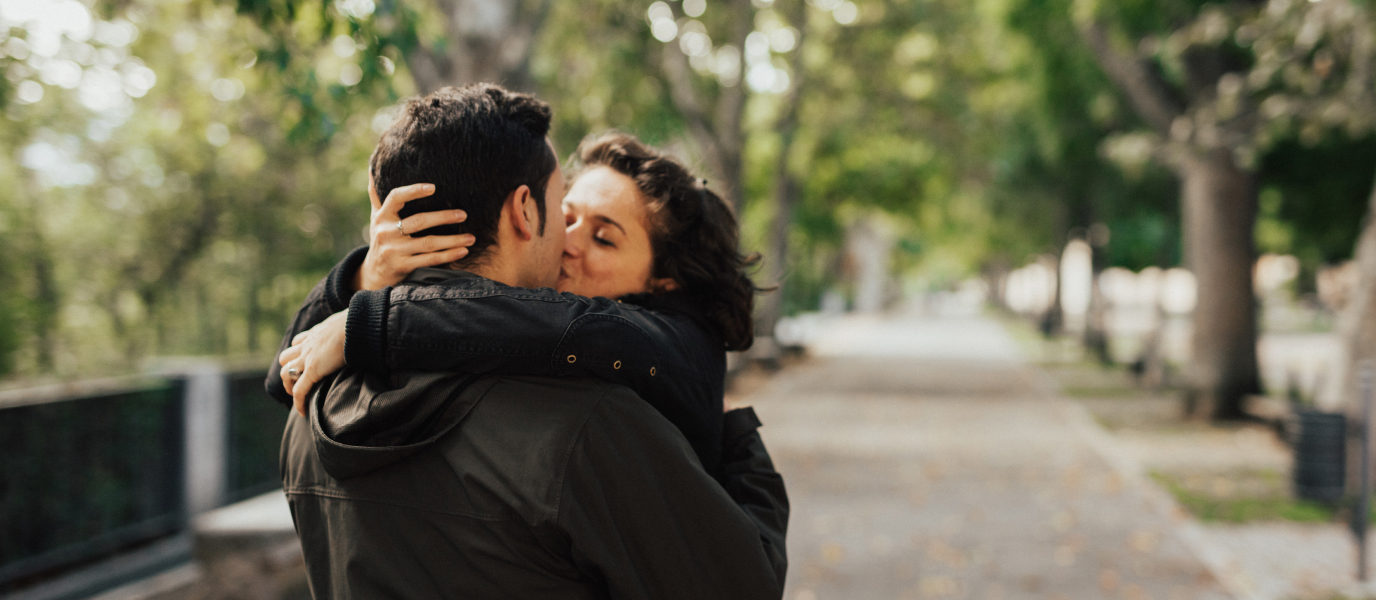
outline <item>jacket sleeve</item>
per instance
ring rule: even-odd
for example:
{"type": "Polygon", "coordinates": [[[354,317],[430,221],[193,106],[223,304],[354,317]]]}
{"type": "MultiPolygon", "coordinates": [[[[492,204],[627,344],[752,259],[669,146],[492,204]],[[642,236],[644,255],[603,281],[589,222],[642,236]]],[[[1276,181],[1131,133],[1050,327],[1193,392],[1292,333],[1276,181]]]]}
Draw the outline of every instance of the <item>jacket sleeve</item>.
{"type": "Polygon", "coordinates": [[[345,356],[350,368],[384,375],[394,371],[467,371],[519,376],[592,377],[626,386],[655,405],[668,399],[703,410],[721,410],[721,382],[705,359],[723,357],[723,349],[688,319],[602,298],[588,298],[547,289],[512,288],[489,283],[480,287],[412,286],[355,294],[346,327],[345,356]]]}
{"type": "Polygon", "coordinates": [[[786,535],[790,507],[782,477],[775,469],[758,429],[762,425],[752,407],[729,411],[724,417],[723,466],[722,484],[726,492],[753,521],[759,532],[762,547],[781,586],[787,570],[786,535]]]}
{"type": "Polygon", "coordinates": [[[570,554],[580,571],[605,585],[612,599],[707,598],[740,599],[779,599],[782,595],[786,569],[785,536],[789,506],[783,484],[756,432],[753,410],[735,411],[727,418],[734,435],[728,445],[726,486],[720,485],[701,469],[682,439],[663,420],[644,413],[643,404],[611,398],[592,416],[571,456],[561,495],[558,519],[560,529],[569,537],[570,554]]]}
{"type": "Polygon", "coordinates": [[[347,308],[354,293],[352,286],[353,277],[365,258],[368,248],[364,246],[351,251],[328,275],[313,288],[296,314],[269,366],[265,383],[265,389],[269,396],[288,407],[293,406],[293,399],[283,386],[276,357],[291,345],[291,341],[296,335],[313,327],[332,315],[347,308]]]}

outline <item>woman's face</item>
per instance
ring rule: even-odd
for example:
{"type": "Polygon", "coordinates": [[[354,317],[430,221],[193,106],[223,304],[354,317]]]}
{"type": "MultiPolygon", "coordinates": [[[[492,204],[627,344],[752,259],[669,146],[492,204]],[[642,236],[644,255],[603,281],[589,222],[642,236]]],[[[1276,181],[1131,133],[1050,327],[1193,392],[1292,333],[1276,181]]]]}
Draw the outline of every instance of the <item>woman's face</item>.
{"type": "Polygon", "coordinates": [[[557,289],[562,292],[571,292],[582,296],[616,298],[626,295],[651,291],[651,273],[653,257],[644,204],[632,179],[608,167],[595,167],[580,175],[566,193],[563,202],[566,224],[566,241],[557,289]]]}

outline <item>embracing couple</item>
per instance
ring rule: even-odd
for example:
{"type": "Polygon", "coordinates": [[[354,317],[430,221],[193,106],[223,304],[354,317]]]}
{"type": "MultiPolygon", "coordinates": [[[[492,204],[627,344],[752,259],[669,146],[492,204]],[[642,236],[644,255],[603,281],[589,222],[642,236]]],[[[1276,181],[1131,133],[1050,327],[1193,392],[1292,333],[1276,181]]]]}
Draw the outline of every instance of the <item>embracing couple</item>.
{"type": "Polygon", "coordinates": [[[533,97],[484,84],[442,90],[407,102],[370,159],[371,245],[351,253],[312,291],[288,332],[266,386],[278,400],[295,405],[281,444],[281,471],[315,598],[780,598],[783,586],[788,505],[784,487],[756,431],[759,424],[751,408],[724,410],[725,352],[751,346],[754,286],[745,271],[752,261],[738,253],[738,225],[727,205],[679,162],[625,134],[610,134],[584,141],[574,155],[568,185],[548,135],[551,109],[533,97]]]}

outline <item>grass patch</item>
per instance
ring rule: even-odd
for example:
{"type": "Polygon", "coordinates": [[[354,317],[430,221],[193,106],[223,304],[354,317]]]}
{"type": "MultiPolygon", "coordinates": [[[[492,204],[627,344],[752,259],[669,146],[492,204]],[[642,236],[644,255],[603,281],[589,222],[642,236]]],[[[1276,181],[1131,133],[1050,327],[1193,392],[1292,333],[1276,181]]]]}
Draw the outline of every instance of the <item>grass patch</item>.
{"type": "Polygon", "coordinates": [[[1255,488],[1260,484],[1262,494],[1248,494],[1234,493],[1235,485],[1231,479],[1219,477],[1208,478],[1209,489],[1204,489],[1192,478],[1184,478],[1152,471],[1151,477],[1169,491],[1183,507],[1202,521],[1211,522],[1240,523],[1262,521],[1286,521],[1308,523],[1335,521],[1339,513],[1335,507],[1321,503],[1293,499],[1285,491],[1285,483],[1279,473],[1269,472],[1247,474],[1243,477],[1255,479],[1245,487],[1255,488]]]}
{"type": "Polygon", "coordinates": [[[1137,387],[1077,387],[1065,386],[1061,391],[1064,397],[1079,399],[1112,399],[1149,397],[1155,395],[1152,391],[1137,387]]]}

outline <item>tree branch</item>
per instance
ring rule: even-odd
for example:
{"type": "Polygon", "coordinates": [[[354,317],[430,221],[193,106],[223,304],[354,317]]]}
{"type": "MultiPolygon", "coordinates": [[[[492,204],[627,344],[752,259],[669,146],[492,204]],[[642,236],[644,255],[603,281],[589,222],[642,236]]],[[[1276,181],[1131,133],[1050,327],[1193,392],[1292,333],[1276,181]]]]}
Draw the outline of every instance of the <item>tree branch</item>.
{"type": "MultiPolygon", "coordinates": [[[[743,203],[742,176],[742,150],[744,145],[742,124],[746,95],[743,69],[741,80],[735,85],[721,89],[716,108],[715,131],[719,146],[723,170],[719,174],[722,183],[718,188],[733,205],[739,215],[743,203]]],[[[731,0],[729,9],[732,13],[732,25],[730,43],[743,51],[746,39],[754,27],[753,10],[750,0],[731,0]]]]}
{"type": "Polygon", "coordinates": [[[1111,45],[1104,23],[1095,20],[1080,25],[1081,34],[1091,49],[1096,61],[1105,73],[1126,96],[1139,116],[1161,135],[1169,139],[1172,122],[1184,113],[1184,108],[1172,95],[1168,84],[1155,73],[1144,60],[1120,52],[1111,45]]]}
{"type": "Polygon", "coordinates": [[[524,46],[521,53],[521,59],[517,64],[510,67],[508,81],[513,88],[519,90],[532,91],[535,86],[530,75],[529,65],[533,53],[531,47],[534,43],[549,15],[553,5],[553,0],[542,0],[533,17],[527,24],[527,30],[523,42],[524,46]]]}
{"type": "Polygon", "coordinates": [[[709,169],[715,177],[725,177],[727,172],[719,140],[693,86],[692,77],[687,58],[675,43],[671,42],[664,45],[663,69],[673,103],[687,124],[690,135],[701,151],[709,169]]]}

